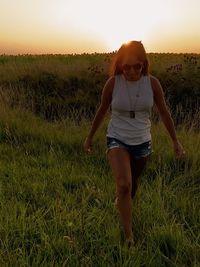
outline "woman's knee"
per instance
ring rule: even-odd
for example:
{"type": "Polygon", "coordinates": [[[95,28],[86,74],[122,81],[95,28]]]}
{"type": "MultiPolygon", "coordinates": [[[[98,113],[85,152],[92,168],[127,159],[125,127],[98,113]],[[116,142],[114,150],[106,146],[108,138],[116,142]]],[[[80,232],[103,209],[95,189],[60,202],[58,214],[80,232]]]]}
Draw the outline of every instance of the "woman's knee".
{"type": "Polygon", "coordinates": [[[117,188],[118,194],[122,195],[126,195],[131,193],[131,182],[125,182],[123,183],[119,183],[117,184],[117,188]]]}

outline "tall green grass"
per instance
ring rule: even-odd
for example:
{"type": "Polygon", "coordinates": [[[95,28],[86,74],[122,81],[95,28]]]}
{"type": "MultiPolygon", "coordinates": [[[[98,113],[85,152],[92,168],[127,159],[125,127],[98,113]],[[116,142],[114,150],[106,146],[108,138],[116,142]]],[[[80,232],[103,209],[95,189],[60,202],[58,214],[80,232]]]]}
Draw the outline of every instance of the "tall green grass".
{"type": "MultiPolygon", "coordinates": [[[[199,207],[200,185],[200,149],[199,112],[183,114],[184,109],[177,105],[173,115],[183,121],[177,128],[177,134],[186,151],[186,157],[182,160],[175,160],[171,142],[163,125],[153,112],[152,136],[154,152],[140,180],[140,184],[133,205],[133,227],[136,244],[129,252],[123,245],[123,231],[114,205],[115,195],[115,184],[106,156],[106,130],[109,117],[108,113],[94,140],[94,151],[92,155],[85,155],[82,147],[92,122],[87,120],[88,110],[83,107],[91,104],[96,108],[102,82],[106,75],[112,54],[108,55],[85,55],[71,56],[26,56],[12,57],[0,56],[0,198],[0,266],[109,266],[119,266],[158,267],[162,266],[195,267],[200,266],[200,226],[199,207]],[[41,107],[49,103],[55,105],[69,100],[69,96],[62,96],[64,90],[76,90],[75,99],[81,105],[78,109],[72,105],[69,116],[58,114],[59,119],[52,122],[43,119],[41,107]],[[33,93],[40,93],[45,94],[40,98],[39,107],[33,93]],[[66,87],[62,87],[65,81],[69,82],[66,87]],[[55,92],[61,94],[57,99],[55,92]],[[35,112],[37,106],[39,113],[35,112]],[[46,91],[47,86],[50,90],[46,91]]],[[[182,72],[189,76],[193,72],[192,84],[198,95],[197,80],[199,69],[192,56],[167,54],[163,55],[149,54],[154,73],[161,76],[166,73],[165,68],[170,67],[174,72],[174,64],[187,60],[182,72]]],[[[169,73],[166,82],[173,82],[178,85],[182,74],[176,72],[169,73]]]]}
{"type": "MultiPolygon", "coordinates": [[[[102,89],[109,75],[110,63],[115,53],[105,53],[103,54],[63,55],[48,55],[0,56],[0,100],[12,107],[20,107],[30,110],[35,114],[50,121],[58,120],[64,117],[72,117],[74,120],[74,113],[78,121],[83,116],[90,118],[94,115],[97,106],[99,102],[102,89]]],[[[200,81],[200,54],[189,54],[151,53],[147,55],[150,61],[150,73],[156,76],[160,81],[173,114],[175,120],[177,124],[184,122],[185,118],[189,127],[191,127],[190,122],[195,115],[199,121],[200,93],[199,87],[200,81]]],[[[199,129],[199,122],[195,128],[199,129]]]]}
{"type": "Polygon", "coordinates": [[[84,154],[82,146],[90,126],[90,122],[83,119],[78,123],[74,120],[66,119],[52,123],[45,121],[29,112],[21,109],[13,109],[1,105],[0,112],[0,266],[116,266],[160,266],[196,267],[200,265],[200,226],[199,207],[200,185],[200,134],[192,129],[181,127],[177,129],[177,134],[187,153],[185,159],[180,161],[174,158],[171,142],[163,126],[160,122],[152,126],[152,131],[154,152],[140,180],[140,184],[135,198],[133,202],[133,226],[136,245],[129,251],[123,245],[123,233],[114,204],[115,194],[115,183],[105,155],[106,145],[105,137],[109,114],[94,138],[94,151],[92,155],[84,154]]]}

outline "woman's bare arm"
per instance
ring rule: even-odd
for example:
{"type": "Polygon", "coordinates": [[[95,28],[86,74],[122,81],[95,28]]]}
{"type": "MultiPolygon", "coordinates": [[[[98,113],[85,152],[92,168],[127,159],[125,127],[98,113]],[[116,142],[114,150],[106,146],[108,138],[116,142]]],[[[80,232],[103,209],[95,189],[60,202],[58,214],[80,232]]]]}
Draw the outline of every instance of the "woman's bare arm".
{"type": "Polygon", "coordinates": [[[112,94],[114,86],[115,78],[114,76],[113,76],[109,78],[105,84],[103,89],[102,92],[100,105],[96,112],[95,116],[92,123],[91,128],[87,137],[84,143],[84,150],[87,152],[91,152],[92,143],[92,139],[95,133],[99,127],[109,107],[111,103],[112,98],[112,94]]]}
{"type": "Polygon", "coordinates": [[[152,76],[151,79],[151,84],[154,94],[154,103],[155,103],[161,118],[170,136],[173,143],[175,152],[178,158],[179,157],[186,153],[185,152],[182,147],[177,138],[173,120],[171,116],[171,114],[167,106],[165,99],[163,90],[161,85],[158,79],[152,76]]]}
{"type": "Polygon", "coordinates": [[[160,116],[165,126],[169,133],[172,140],[176,142],[177,140],[174,124],[169,110],[166,103],[163,90],[161,85],[158,79],[151,77],[151,83],[154,94],[154,103],[155,103],[158,110],[160,116]]]}

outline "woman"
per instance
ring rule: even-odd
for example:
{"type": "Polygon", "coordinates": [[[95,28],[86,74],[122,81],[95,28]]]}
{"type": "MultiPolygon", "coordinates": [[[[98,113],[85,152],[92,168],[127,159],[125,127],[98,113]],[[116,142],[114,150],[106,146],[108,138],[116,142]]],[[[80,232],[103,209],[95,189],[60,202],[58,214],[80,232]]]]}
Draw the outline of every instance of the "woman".
{"type": "Polygon", "coordinates": [[[149,74],[149,64],[146,52],[143,45],[140,41],[131,41],[122,45],[116,54],[112,65],[110,78],[106,82],[102,92],[101,102],[95,116],[89,133],[83,145],[86,153],[92,153],[92,140],[109,107],[111,107],[111,118],[107,130],[107,157],[115,179],[116,185],[116,207],[118,208],[121,221],[124,229],[125,237],[125,241],[129,244],[134,243],[132,229],[132,201],[137,190],[138,179],[142,172],[149,157],[152,152],[151,137],[150,129],[151,125],[149,118],[152,106],[155,104],[162,120],[171,138],[175,154],[177,158],[181,158],[186,153],[177,138],[173,121],[165,101],[164,94],[159,80],[155,77],[149,74]]]}

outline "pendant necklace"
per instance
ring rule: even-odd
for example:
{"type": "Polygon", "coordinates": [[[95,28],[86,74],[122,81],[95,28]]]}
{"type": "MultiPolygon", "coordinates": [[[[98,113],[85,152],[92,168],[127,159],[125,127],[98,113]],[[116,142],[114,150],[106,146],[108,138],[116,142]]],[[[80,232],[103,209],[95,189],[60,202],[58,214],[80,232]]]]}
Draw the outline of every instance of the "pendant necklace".
{"type": "Polygon", "coordinates": [[[140,81],[139,84],[137,87],[137,89],[135,97],[136,98],[134,104],[135,105],[131,105],[133,104],[133,100],[129,91],[128,85],[127,84],[127,80],[125,80],[127,92],[129,97],[129,102],[130,106],[129,117],[131,118],[135,118],[135,113],[134,108],[135,110],[136,104],[137,102],[139,97],[140,97],[139,93],[140,87],[140,81]]]}

